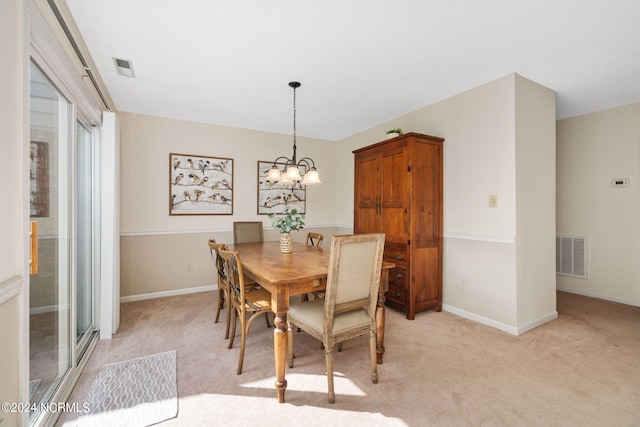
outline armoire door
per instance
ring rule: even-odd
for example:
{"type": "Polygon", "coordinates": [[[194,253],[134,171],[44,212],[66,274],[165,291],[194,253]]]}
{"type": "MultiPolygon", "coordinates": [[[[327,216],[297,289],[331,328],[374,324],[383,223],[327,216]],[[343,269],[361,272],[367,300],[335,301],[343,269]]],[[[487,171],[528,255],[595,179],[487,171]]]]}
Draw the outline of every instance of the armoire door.
{"type": "Polygon", "coordinates": [[[379,232],[380,225],[379,210],[381,196],[380,191],[381,184],[379,170],[379,155],[375,154],[360,155],[356,156],[355,180],[354,233],[366,233],[379,232]]]}
{"type": "Polygon", "coordinates": [[[379,207],[379,226],[377,231],[385,233],[387,242],[407,243],[408,213],[408,175],[405,144],[390,147],[381,153],[380,160],[380,170],[381,182],[378,192],[380,198],[379,207]]]}

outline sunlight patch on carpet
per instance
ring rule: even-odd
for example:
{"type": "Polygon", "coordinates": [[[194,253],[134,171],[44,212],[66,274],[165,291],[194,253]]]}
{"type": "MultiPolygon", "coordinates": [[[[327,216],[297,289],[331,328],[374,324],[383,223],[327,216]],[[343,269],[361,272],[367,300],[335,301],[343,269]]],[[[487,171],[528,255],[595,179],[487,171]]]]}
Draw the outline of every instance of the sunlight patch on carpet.
{"type": "MultiPolygon", "coordinates": [[[[291,390],[307,392],[327,392],[327,379],[326,375],[316,375],[292,373],[287,373],[286,377],[287,381],[287,390],[291,390]]],[[[352,381],[339,372],[334,372],[334,390],[338,393],[345,395],[360,396],[364,396],[367,394],[352,381]]],[[[249,382],[240,385],[241,387],[258,388],[274,389],[275,377],[261,379],[257,381],[249,382]]]]}
{"type": "Polygon", "coordinates": [[[104,365],[101,369],[89,392],[85,405],[88,409],[88,413],[82,415],[78,420],[78,426],[147,426],[177,416],[176,351],[174,350],[120,362],[104,365]]]}

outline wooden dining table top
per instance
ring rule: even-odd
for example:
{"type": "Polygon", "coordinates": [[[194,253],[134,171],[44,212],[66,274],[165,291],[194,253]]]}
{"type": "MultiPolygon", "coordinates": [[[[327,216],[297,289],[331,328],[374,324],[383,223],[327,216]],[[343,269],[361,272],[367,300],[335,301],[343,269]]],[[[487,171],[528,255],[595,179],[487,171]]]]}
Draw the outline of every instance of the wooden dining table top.
{"type": "Polygon", "coordinates": [[[296,284],[326,278],[328,273],[329,257],[329,251],[293,241],[292,253],[280,253],[280,241],[270,241],[255,243],[245,243],[229,245],[230,250],[238,252],[245,271],[260,284],[278,286],[289,284],[296,284]]]}

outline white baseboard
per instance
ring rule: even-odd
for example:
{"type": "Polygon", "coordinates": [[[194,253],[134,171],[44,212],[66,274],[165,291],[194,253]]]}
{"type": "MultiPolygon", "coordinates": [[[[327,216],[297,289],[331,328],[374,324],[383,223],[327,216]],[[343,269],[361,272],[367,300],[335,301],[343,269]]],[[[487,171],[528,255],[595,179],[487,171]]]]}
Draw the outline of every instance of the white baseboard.
{"type": "Polygon", "coordinates": [[[203,286],[190,288],[189,288],[158,292],[134,295],[119,298],[121,303],[126,302],[131,302],[164,297],[173,296],[183,295],[202,292],[213,291],[218,289],[217,284],[203,286]]]}
{"type": "MultiPolygon", "coordinates": [[[[184,295],[194,293],[213,291],[218,289],[217,284],[168,291],[157,292],[121,297],[119,302],[130,302],[172,296],[184,295]]],[[[30,309],[30,315],[52,312],[60,310],[60,307],[56,305],[49,306],[35,307],[30,309]]]]}
{"type": "Polygon", "coordinates": [[[604,300],[633,306],[640,307],[640,301],[636,301],[604,295],[592,292],[575,290],[573,289],[566,289],[561,286],[558,286],[557,289],[559,291],[576,294],[580,295],[604,300]]]}
{"type": "Polygon", "coordinates": [[[522,327],[516,327],[499,322],[492,319],[451,306],[443,304],[442,308],[443,310],[473,321],[502,331],[516,336],[520,335],[532,329],[557,318],[559,314],[555,311],[541,318],[522,327]]]}
{"type": "Polygon", "coordinates": [[[517,328],[517,334],[515,335],[520,335],[531,330],[548,322],[554,320],[558,318],[558,312],[554,310],[554,311],[532,322],[527,325],[517,328]]]}

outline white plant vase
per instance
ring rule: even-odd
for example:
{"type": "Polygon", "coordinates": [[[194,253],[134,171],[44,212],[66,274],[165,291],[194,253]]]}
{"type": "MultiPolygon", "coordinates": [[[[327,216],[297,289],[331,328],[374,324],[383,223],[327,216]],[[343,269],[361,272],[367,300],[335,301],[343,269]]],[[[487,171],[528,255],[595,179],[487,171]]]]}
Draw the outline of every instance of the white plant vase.
{"type": "Polygon", "coordinates": [[[280,239],[280,249],[281,253],[292,253],[292,241],[291,234],[287,232],[281,234],[280,239]]]}
{"type": "Polygon", "coordinates": [[[388,139],[394,138],[400,135],[399,133],[388,133],[387,135],[387,139],[388,139]]]}

